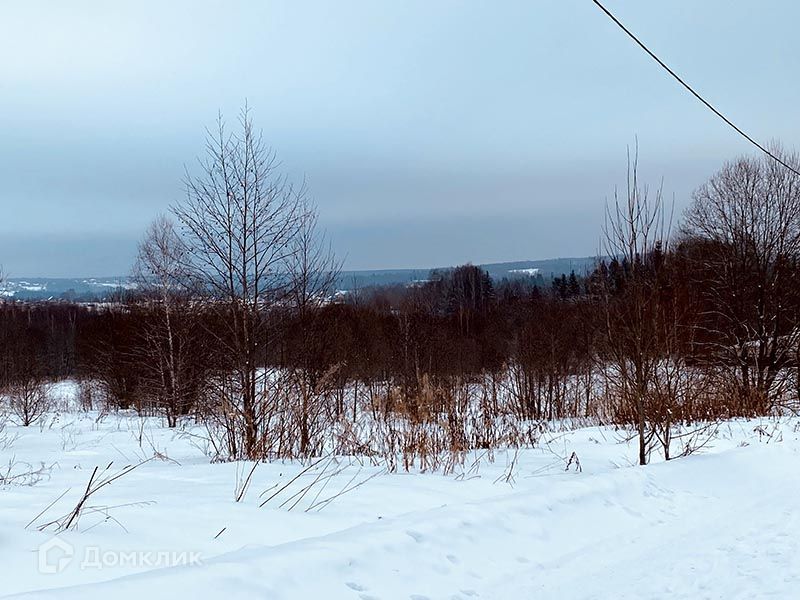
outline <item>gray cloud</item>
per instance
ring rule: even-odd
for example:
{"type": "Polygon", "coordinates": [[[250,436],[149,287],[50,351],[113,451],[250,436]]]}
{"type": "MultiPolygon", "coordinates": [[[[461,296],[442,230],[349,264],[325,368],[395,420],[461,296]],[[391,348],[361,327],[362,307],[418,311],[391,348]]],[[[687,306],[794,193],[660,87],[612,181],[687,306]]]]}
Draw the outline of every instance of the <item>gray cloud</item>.
{"type": "MultiPolygon", "coordinates": [[[[0,261],[15,274],[104,275],[127,272],[136,240],[148,222],[180,198],[182,170],[202,148],[204,130],[221,108],[232,120],[245,97],[255,109],[255,118],[295,179],[306,176],[336,248],[352,267],[408,266],[584,254],[596,249],[605,199],[624,178],[625,147],[638,134],[645,173],[684,206],[692,189],[721,162],[749,148],[683,92],[587,3],[513,1],[504,3],[408,0],[404,2],[176,2],[36,2],[4,5],[0,28],[0,261]]],[[[787,0],[760,7],[713,1],[678,0],[668,3],[609,3],[618,13],[705,94],[760,140],[779,138],[793,146],[800,126],[792,117],[800,84],[791,76],[799,66],[794,27],[800,6],[787,0]]]]}

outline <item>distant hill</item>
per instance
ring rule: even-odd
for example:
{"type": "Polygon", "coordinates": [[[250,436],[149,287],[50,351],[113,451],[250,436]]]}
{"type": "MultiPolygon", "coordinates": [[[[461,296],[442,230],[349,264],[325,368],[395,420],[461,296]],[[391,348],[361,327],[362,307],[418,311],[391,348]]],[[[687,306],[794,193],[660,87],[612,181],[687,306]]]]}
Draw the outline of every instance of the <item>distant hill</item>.
{"type": "Polygon", "coordinates": [[[131,282],[129,277],[118,277],[95,278],[10,278],[0,283],[0,297],[12,298],[22,300],[60,300],[87,301],[102,300],[121,290],[135,289],[135,285],[131,282]]]}
{"type": "MultiPolygon", "coordinates": [[[[510,279],[541,276],[547,283],[558,275],[569,274],[573,270],[579,275],[585,274],[593,268],[597,258],[591,257],[563,258],[481,264],[477,266],[487,271],[496,282],[506,278],[510,279]]],[[[339,278],[338,287],[343,290],[368,287],[401,284],[407,284],[427,279],[432,271],[452,269],[453,266],[428,269],[363,270],[359,271],[343,271],[339,278]]]]}
{"type": "MultiPolygon", "coordinates": [[[[22,300],[53,300],[94,301],[106,299],[121,290],[128,290],[136,288],[128,277],[117,276],[101,278],[11,278],[0,283],[0,297],[22,300]]],[[[542,260],[491,263],[478,265],[489,273],[494,280],[510,279],[541,276],[547,283],[554,277],[574,271],[578,274],[585,274],[594,266],[596,259],[592,257],[558,258],[542,260]]],[[[343,291],[374,286],[405,285],[428,279],[432,270],[448,270],[453,266],[425,269],[350,270],[341,272],[337,282],[337,288],[343,291]]]]}

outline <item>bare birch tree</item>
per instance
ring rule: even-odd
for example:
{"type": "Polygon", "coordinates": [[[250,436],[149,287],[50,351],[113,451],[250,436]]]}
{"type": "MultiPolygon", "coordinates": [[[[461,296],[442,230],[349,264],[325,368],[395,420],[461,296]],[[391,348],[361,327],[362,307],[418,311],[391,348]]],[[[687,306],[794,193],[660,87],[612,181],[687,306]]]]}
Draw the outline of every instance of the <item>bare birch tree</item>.
{"type": "Polygon", "coordinates": [[[150,401],[163,411],[170,427],[176,426],[178,417],[187,414],[194,403],[201,385],[202,372],[198,367],[202,362],[202,353],[199,346],[200,336],[199,327],[192,315],[194,309],[192,282],[186,269],[187,248],[180,237],[173,220],[165,216],[159,216],[149,227],[139,246],[133,274],[138,288],[140,303],[136,306],[141,312],[140,344],[143,390],[150,397],[150,401]]]}
{"type": "Polygon", "coordinates": [[[268,379],[262,369],[264,350],[269,341],[268,314],[270,309],[285,301],[290,288],[288,263],[297,253],[295,241],[304,221],[305,186],[294,187],[280,171],[276,156],[253,126],[250,110],[245,106],[240,115],[238,131],[228,134],[223,117],[219,117],[215,130],[207,132],[205,157],[199,160],[199,173],[186,175],[186,198],[172,210],[180,222],[187,251],[187,265],[201,288],[213,300],[208,304],[220,313],[221,332],[216,333],[221,377],[231,378],[224,387],[230,400],[224,409],[236,415],[243,431],[241,453],[252,458],[263,457],[264,445],[260,439],[268,398],[268,379]]]}

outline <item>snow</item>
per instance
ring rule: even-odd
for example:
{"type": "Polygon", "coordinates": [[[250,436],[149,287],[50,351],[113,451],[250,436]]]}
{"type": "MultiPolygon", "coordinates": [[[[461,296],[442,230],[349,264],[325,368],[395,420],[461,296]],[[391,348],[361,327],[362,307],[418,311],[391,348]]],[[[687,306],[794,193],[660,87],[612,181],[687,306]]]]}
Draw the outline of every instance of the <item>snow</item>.
{"type": "Polygon", "coordinates": [[[135,282],[124,280],[120,278],[112,281],[102,281],[94,279],[83,280],[83,283],[89,286],[117,289],[134,290],[138,288],[138,284],[135,282]]]}
{"type": "Polygon", "coordinates": [[[540,269],[538,268],[526,268],[522,269],[512,269],[509,271],[510,273],[523,274],[531,276],[535,276],[539,273],[540,269]]]}
{"type": "MultiPolygon", "coordinates": [[[[800,578],[800,480],[796,475],[800,445],[797,419],[726,422],[703,453],[643,467],[634,466],[636,446],[610,427],[559,428],[545,435],[539,447],[518,452],[496,452],[493,464],[479,451],[454,476],[431,473],[385,473],[382,467],[352,458],[321,462],[301,475],[307,465],[279,462],[257,466],[243,500],[234,500],[253,463],[210,464],[195,437],[165,428],[158,418],[143,419],[128,413],[105,415],[69,409],[49,416],[41,425],[24,428],[8,424],[0,435],[0,463],[17,472],[45,467],[44,478],[0,487],[0,597],[121,600],[173,598],[274,599],[571,598],[795,598],[800,578]],[[113,471],[155,457],[97,493],[88,503],[95,510],[81,518],[78,529],[57,535],[36,527],[65,513],[75,504],[96,465],[113,471]],[[73,556],[59,573],[45,573],[65,552],[73,556]],[[55,539],[54,555],[41,564],[38,549],[55,539]],[[69,488],[69,492],[26,530],[26,524],[69,488]],[[347,489],[349,482],[364,483],[321,506],[317,503],[347,489]],[[581,470],[565,467],[573,451],[580,460],[581,470]],[[337,474],[325,483],[314,483],[323,471],[337,474]],[[287,487],[260,509],[259,504],[282,487],[287,487]]],[[[56,389],[67,405],[75,390],[67,382],[56,389]]]]}

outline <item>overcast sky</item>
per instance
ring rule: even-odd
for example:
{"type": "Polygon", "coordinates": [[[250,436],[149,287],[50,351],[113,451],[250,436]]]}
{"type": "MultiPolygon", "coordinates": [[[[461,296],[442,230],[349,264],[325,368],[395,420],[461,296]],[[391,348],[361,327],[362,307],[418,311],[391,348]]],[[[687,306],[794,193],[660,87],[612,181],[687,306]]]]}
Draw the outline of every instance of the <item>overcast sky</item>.
{"type": "MultiPolygon", "coordinates": [[[[9,276],[102,276],[128,273],[138,238],[150,220],[182,197],[182,171],[202,149],[204,131],[220,109],[233,120],[245,97],[254,110],[254,117],[293,178],[306,177],[334,246],[349,268],[422,267],[447,264],[590,255],[597,251],[605,199],[624,183],[626,146],[638,135],[642,173],[656,184],[663,176],[665,193],[683,209],[693,189],[726,160],[750,148],[669,78],[588,0],[450,2],[439,0],[287,1],[0,1],[0,262],[9,276]]],[[[800,56],[797,32],[800,3],[792,1],[734,2],[727,0],[608,0],[608,6],[692,84],[757,139],[797,145],[800,56]]]]}

